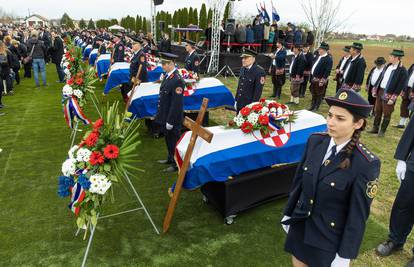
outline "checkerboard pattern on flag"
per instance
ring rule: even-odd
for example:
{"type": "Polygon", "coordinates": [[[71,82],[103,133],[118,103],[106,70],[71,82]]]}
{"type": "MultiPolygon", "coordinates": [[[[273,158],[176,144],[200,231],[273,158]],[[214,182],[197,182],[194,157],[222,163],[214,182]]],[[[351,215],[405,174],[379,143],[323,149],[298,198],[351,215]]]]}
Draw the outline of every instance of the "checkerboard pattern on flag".
{"type": "Polygon", "coordinates": [[[263,144],[266,145],[274,147],[281,147],[285,145],[289,140],[291,136],[290,129],[288,132],[285,128],[281,128],[281,129],[270,132],[268,134],[264,135],[262,132],[258,131],[253,132],[254,137],[263,144]]]}
{"type": "Polygon", "coordinates": [[[184,90],[184,91],[183,95],[186,96],[190,96],[194,94],[196,90],[196,87],[195,86],[187,85],[184,90]]]}

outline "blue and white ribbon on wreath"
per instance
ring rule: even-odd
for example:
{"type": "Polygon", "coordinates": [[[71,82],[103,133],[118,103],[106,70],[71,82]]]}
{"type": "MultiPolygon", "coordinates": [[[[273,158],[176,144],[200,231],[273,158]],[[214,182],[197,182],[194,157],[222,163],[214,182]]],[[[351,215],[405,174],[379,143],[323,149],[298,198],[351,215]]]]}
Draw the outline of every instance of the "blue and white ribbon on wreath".
{"type": "Polygon", "coordinates": [[[69,128],[73,128],[73,122],[75,117],[76,117],[80,120],[86,125],[91,123],[91,122],[84,114],[76,99],[77,98],[73,96],[67,97],[69,96],[64,96],[62,100],[63,110],[65,119],[67,124],[69,128]]]}

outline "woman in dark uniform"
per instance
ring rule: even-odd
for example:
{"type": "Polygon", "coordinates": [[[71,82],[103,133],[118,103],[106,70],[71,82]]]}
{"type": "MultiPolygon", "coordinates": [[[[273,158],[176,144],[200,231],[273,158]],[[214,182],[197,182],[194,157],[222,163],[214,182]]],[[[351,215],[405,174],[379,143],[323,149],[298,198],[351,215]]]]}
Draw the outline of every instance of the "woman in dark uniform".
{"type": "Polygon", "coordinates": [[[350,260],[357,258],[361,242],[364,234],[366,221],[370,212],[370,206],[378,188],[377,181],[380,171],[380,160],[358,141],[366,125],[366,119],[370,114],[372,106],[358,94],[351,90],[339,90],[335,97],[324,98],[330,107],[327,118],[328,133],[313,134],[308,140],[305,151],[296,173],[282,221],[282,226],[288,234],[284,249],[292,255],[293,266],[325,267],[336,266],[349,266],[350,260]]]}

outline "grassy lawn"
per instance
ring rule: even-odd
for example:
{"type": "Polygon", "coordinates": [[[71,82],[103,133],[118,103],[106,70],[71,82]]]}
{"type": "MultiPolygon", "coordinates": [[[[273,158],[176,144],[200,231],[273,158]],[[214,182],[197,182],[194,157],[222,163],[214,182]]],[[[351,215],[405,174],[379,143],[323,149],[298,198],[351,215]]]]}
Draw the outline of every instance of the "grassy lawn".
{"type": "MultiPolygon", "coordinates": [[[[35,88],[33,79],[25,80],[16,88],[14,96],[3,97],[6,115],[0,117],[0,147],[3,151],[0,155],[0,200],[3,207],[0,213],[0,266],[79,266],[87,243],[74,235],[76,229],[74,217],[67,207],[68,199],[60,199],[57,195],[57,179],[70,144],[70,132],[65,124],[60,103],[61,85],[53,81],[57,80],[53,64],[47,66],[49,87],[35,88]]],[[[201,194],[197,191],[183,191],[170,231],[167,235],[157,236],[142,212],[126,214],[100,221],[90,253],[89,266],[290,266],[290,256],[283,251],[285,235],[279,223],[286,200],[276,201],[239,215],[233,226],[224,225],[223,220],[212,208],[201,201],[201,194]]],[[[379,193],[374,202],[360,255],[352,266],[402,266],[411,256],[409,251],[414,242],[412,236],[403,252],[385,259],[378,258],[373,251],[376,245],[387,237],[390,208],[399,185],[394,174],[395,162],[392,157],[402,132],[390,126],[385,139],[381,139],[364,133],[363,141],[382,161],[379,193]]],[[[151,138],[143,125],[140,129],[142,143],[137,150],[140,160],[136,165],[145,171],[132,180],[156,223],[160,229],[169,199],[167,191],[177,176],[162,173],[162,167],[155,161],[166,157],[164,140],[151,138]]],[[[116,192],[116,201],[107,205],[107,213],[134,207],[134,200],[121,187],[116,192]]],[[[216,110],[211,112],[212,123],[222,124],[234,115],[229,111],[216,110]]],[[[101,95],[103,84],[98,84],[97,95],[102,103],[120,99],[120,93],[114,89],[105,99],[101,95]]],[[[93,121],[98,117],[90,102],[84,110],[93,121]]],[[[237,81],[230,79],[221,79],[234,92],[237,81]]],[[[268,77],[263,96],[270,96],[271,81],[268,77]]],[[[298,109],[307,108],[310,101],[309,93],[298,109]]],[[[282,102],[288,102],[289,87],[286,83],[282,102]]],[[[399,112],[394,112],[392,125],[398,121],[399,112]]],[[[325,103],[321,109],[321,114],[326,114],[327,108],[325,103]]],[[[331,82],[328,94],[333,94],[334,86],[331,82]]]]}

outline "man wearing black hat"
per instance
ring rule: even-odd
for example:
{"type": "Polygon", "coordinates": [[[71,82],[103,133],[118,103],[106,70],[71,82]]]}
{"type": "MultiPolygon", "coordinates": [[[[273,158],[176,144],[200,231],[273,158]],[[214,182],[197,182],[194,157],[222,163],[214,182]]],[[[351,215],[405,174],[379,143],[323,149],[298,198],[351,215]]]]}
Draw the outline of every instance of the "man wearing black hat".
{"type": "Polygon", "coordinates": [[[273,93],[272,97],[276,97],[280,100],[282,88],[285,83],[286,77],[285,72],[286,58],[287,54],[286,50],[283,46],[283,41],[282,39],[278,39],[276,43],[277,48],[274,54],[270,55],[272,59],[272,64],[269,70],[270,74],[272,75],[273,93]]]}
{"type": "Polygon", "coordinates": [[[352,57],[346,68],[344,72],[343,78],[343,82],[342,87],[349,89],[349,88],[359,92],[363,83],[366,66],[365,60],[361,53],[363,46],[361,43],[354,42],[350,49],[350,53],[352,57]]]}
{"type": "Polygon", "coordinates": [[[337,91],[341,88],[343,81],[343,77],[344,71],[351,58],[350,51],[351,46],[345,46],[343,49],[343,56],[336,67],[336,75],[334,79],[336,82],[336,91],[337,91]]]}
{"type": "Polygon", "coordinates": [[[392,113],[394,110],[395,103],[398,97],[407,84],[407,80],[408,74],[406,68],[402,64],[401,59],[404,55],[404,51],[400,50],[394,49],[389,57],[389,64],[385,67],[372,92],[372,96],[376,97],[374,125],[370,133],[378,133],[378,137],[383,137],[390,122],[392,113]]]}
{"type": "Polygon", "coordinates": [[[191,41],[192,40],[187,40],[186,42],[185,48],[188,54],[185,59],[185,69],[192,72],[197,73],[199,72],[199,65],[200,59],[195,49],[195,42],[191,41]]]}
{"type": "Polygon", "coordinates": [[[168,53],[160,53],[162,60],[162,68],[166,74],[161,82],[159,95],[158,110],[154,121],[163,127],[167,147],[168,155],[167,159],[158,161],[160,164],[170,164],[171,166],[164,170],[166,171],[171,172],[178,170],[174,158],[174,153],[176,144],[179,138],[184,116],[183,107],[183,94],[185,86],[184,81],[179,74],[175,66],[175,61],[178,56],[168,53]]]}
{"type": "MultiPolygon", "coordinates": [[[[402,250],[408,236],[412,230],[414,222],[414,161],[414,119],[411,118],[400,140],[395,153],[394,158],[398,160],[396,170],[397,178],[400,182],[400,186],[392,207],[389,226],[389,233],[388,240],[382,243],[377,247],[376,252],[381,256],[388,256],[395,252],[402,250]]],[[[406,266],[407,267],[414,267],[414,256],[406,266]]],[[[412,249],[412,253],[414,253],[414,246],[412,249]]]]}
{"type": "Polygon", "coordinates": [[[402,100],[400,107],[400,119],[399,124],[394,127],[401,128],[405,128],[405,126],[409,119],[409,110],[408,108],[410,104],[410,98],[413,91],[414,85],[414,64],[412,64],[408,70],[408,83],[406,88],[401,92],[401,96],[402,100]]]}
{"type": "Polygon", "coordinates": [[[114,42],[115,42],[114,49],[112,53],[111,60],[111,64],[115,63],[116,62],[124,62],[125,52],[125,46],[121,38],[123,36],[117,35],[115,35],[114,42]]]}
{"type": "Polygon", "coordinates": [[[311,82],[310,89],[312,96],[310,111],[317,111],[319,108],[325,95],[328,84],[328,78],[329,78],[333,63],[331,56],[328,54],[329,46],[326,42],[322,42],[318,50],[318,56],[313,64],[311,71],[311,75],[312,79],[311,82]]]}
{"type": "Polygon", "coordinates": [[[293,47],[293,51],[294,55],[291,62],[289,70],[290,75],[291,87],[291,95],[290,100],[287,104],[299,104],[299,94],[300,86],[304,79],[303,75],[305,67],[306,61],[305,63],[305,59],[301,53],[301,46],[295,44],[293,47]]]}
{"type": "Polygon", "coordinates": [[[376,98],[372,96],[372,90],[380,77],[381,74],[384,68],[386,61],[383,57],[378,57],[374,62],[375,65],[371,70],[368,75],[366,82],[366,89],[368,96],[368,102],[372,105],[374,106],[374,110],[375,110],[375,106],[376,98]]]}
{"type": "Polygon", "coordinates": [[[305,61],[304,76],[304,80],[301,84],[300,87],[300,91],[299,96],[302,98],[306,97],[305,96],[307,85],[310,79],[311,71],[314,59],[314,57],[313,53],[310,52],[310,46],[307,42],[306,44],[304,44],[302,51],[302,56],[304,57],[305,61]]]}
{"type": "Polygon", "coordinates": [[[235,106],[238,113],[244,106],[245,106],[253,102],[259,101],[261,97],[262,92],[265,81],[265,71],[259,66],[255,62],[255,58],[258,54],[254,51],[249,49],[244,49],[241,56],[242,60],[242,67],[240,70],[240,75],[236,94],[235,98],[236,102],[235,106]]]}
{"type": "Polygon", "coordinates": [[[142,51],[141,47],[141,43],[136,39],[133,39],[132,46],[132,52],[133,52],[130,63],[130,77],[131,85],[135,83],[137,78],[140,82],[148,82],[148,74],[147,69],[146,56],[142,51]],[[138,76],[137,75],[140,67],[141,65],[141,70],[138,76]]]}

